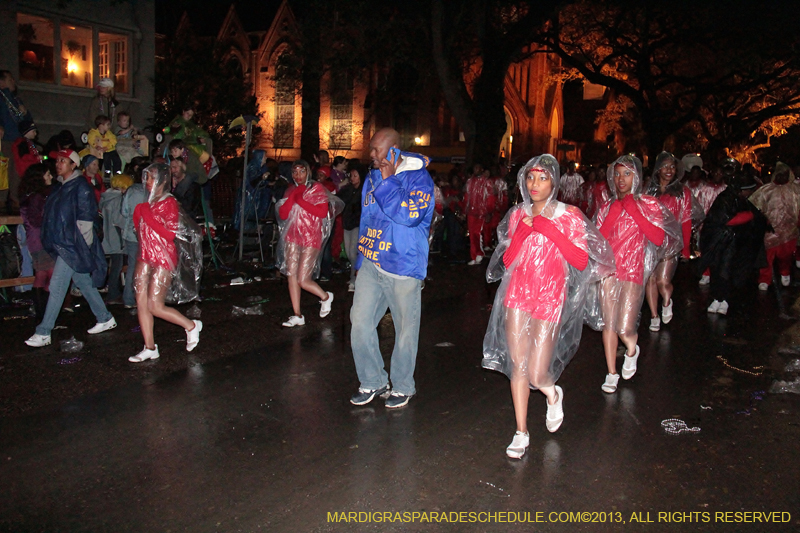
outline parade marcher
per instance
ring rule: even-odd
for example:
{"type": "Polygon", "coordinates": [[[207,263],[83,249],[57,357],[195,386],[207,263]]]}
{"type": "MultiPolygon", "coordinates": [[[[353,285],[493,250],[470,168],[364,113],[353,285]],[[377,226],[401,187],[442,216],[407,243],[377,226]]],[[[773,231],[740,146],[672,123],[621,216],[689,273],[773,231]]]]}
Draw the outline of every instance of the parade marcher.
{"type": "Polygon", "coordinates": [[[296,160],[292,167],[292,177],[294,184],[287,189],[283,198],[277,203],[280,234],[277,253],[276,265],[288,280],[289,292],[294,314],[282,324],[285,328],[305,325],[305,318],[301,311],[301,291],[305,290],[319,297],[321,306],[320,317],[325,318],[330,312],[334,297],[333,293],[324,291],[314,280],[318,275],[320,269],[321,251],[326,241],[330,237],[335,216],[342,211],[342,201],[330,195],[321,184],[311,179],[311,168],[305,160],[296,160]]]}
{"type": "Polygon", "coordinates": [[[597,226],[614,251],[616,272],[602,280],[599,287],[599,300],[602,310],[602,335],[608,371],[602,390],[607,393],[615,393],[620,376],[616,373],[617,343],[622,340],[626,348],[622,373],[623,379],[631,379],[637,370],[637,362],[640,352],[637,333],[638,319],[644,296],[644,287],[657,264],[662,258],[678,254],[682,245],[679,226],[670,212],[651,196],[642,195],[642,163],[636,156],[624,155],[617,159],[607,170],[607,175],[610,200],[600,208],[597,217],[597,226]]]}
{"type": "Polygon", "coordinates": [[[759,261],[764,245],[764,237],[767,227],[766,217],[746,198],[756,184],[751,177],[736,172],[726,189],[721,192],[712,205],[704,221],[700,236],[700,246],[701,256],[697,266],[710,272],[711,295],[713,300],[708,308],[708,312],[726,315],[729,309],[729,301],[732,289],[743,285],[755,269],[765,266],[759,261]]]}
{"type": "Polygon", "coordinates": [[[661,322],[668,324],[673,316],[673,303],[672,296],[673,290],[672,279],[678,266],[679,256],[688,260],[690,256],[691,238],[693,224],[699,224],[704,216],[702,209],[688,188],[681,182],[684,170],[680,161],[668,152],[663,152],[657,156],[652,177],[646,194],[656,197],[662,205],[670,211],[681,227],[681,250],[679,254],[662,258],[657,265],[646,286],[646,297],[651,313],[650,331],[660,331],[661,322]],[[663,302],[661,317],[659,316],[657,308],[659,294],[662,298],[663,302]]]}
{"type": "Polygon", "coordinates": [[[406,405],[416,392],[414,378],[420,326],[422,285],[427,273],[430,226],[434,211],[433,182],[427,170],[428,157],[399,150],[400,137],[398,132],[388,127],[375,133],[370,142],[370,152],[373,168],[366,177],[362,192],[362,211],[359,239],[358,273],[351,315],[351,344],[360,387],[350,400],[353,405],[365,405],[378,396],[386,397],[386,408],[398,408],[406,405]],[[395,330],[395,344],[391,359],[390,375],[386,373],[376,328],[389,308],[395,330]]]}
{"type": "Polygon", "coordinates": [[[760,188],[750,197],[749,201],[765,215],[772,229],[767,231],[764,238],[764,243],[766,250],[767,266],[760,270],[758,288],[764,292],[772,282],[773,264],[777,260],[782,286],[788,286],[791,282],[791,268],[792,258],[795,253],[798,235],[798,221],[800,217],[800,186],[795,181],[794,175],[789,166],[782,162],[778,162],[773,173],[772,182],[760,188]]]}
{"type": "Polygon", "coordinates": [[[34,308],[39,321],[43,318],[47,300],[47,296],[55,262],[43,247],[41,240],[41,232],[44,215],[44,207],[52,185],[53,177],[47,165],[41,163],[29,166],[20,183],[19,191],[20,201],[20,214],[24,222],[28,250],[31,256],[35,279],[33,284],[34,294],[34,308]]]}
{"type": "Polygon", "coordinates": [[[488,174],[480,164],[474,164],[474,175],[468,179],[465,187],[464,200],[470,243],[470,254],[471,260],[468,265],[480,265],[484,255],[484,246],[489,243],[484,243],[484,226],[488,224],[494,210],[495,197],[492,185],[488,178],[488,174]]]}
{"type": "Polygon", "coordinates": [[[559,189],[559,200],[570,205],[579,206],[582,200],[582,196],[584,179],[577,171],[577,165],[573,160],[567,163],[567,172],[561,178],[561,185],[559,189]]]}
{"type": "Polygon", "coordinates": [[[547,398],[546,428],[551,432],[557,431],[563,421],[563,389],[555,383],[579,347],[587,293],[591,284],[612,273],[614,269],[613,251],[594,225],[576,208],[556,200],[560,187],[560,170],[557,160],[550,154],[532,158],[519,172],[519,186],[523,201],[512,209],[498,227],[499,242],[487,271],[487,282],[503,279],[496,295],[483,345],[483,367],[503,372],[509,377],[516,420],[516,433],[506,452],[510,458],[522,458],[529,444],[527,421],[528,402],[531,388],[540,390],[547,398]]]}
{"type": "Polygon", "coordinates": [[[178,202],[170,193],[170,170],[165,164],[153,164],[143,170],[143,180],[148,200],[135,206],[133,218],[139,240],[139,252],[134,279],[139,323],[144,342],[144,348],[139,354],[129,357],[128,361],[136,363],[159,358],[160,354],[154,338],[154,318],[157,317],[184,328],[187,338],[186,351],[192,351],[198,344],[203,325],[201,321],[189,319],[175,309],[164,305],[175,281],[180,282],[179,267],[180,258],[175,241],[180,229],[180,210],[178,202]]]}
{"type": "Polygon", "coordinates": [[[492,185],[495,198],[494,207],[491,218],[487,224],[488,234],[489,237],[485,239],[487,245],[492,245],[492,239],[496,238],[496,232],[499,225],[509,208],[509,202],[508,185],[504,177],[501,177],[499,167],[497,167],[495,173],[490,179],[492,185]]]}
{"type": "Polygon", "coordinates": [[[44,248],[56,261],[50,281],[50,292],[44,316],[34,335],[27,340],[26,344],[33,347],[41,347],[51,344],[51,333],[71,282],[81,291],[97,320],[97,324],[88,330],[88,334],[97,334],[117,327],[115,319],[108,311],[97,289],[105,282],[107,267],[100,240],[95,230],[98,209],[93,190],[77,169],[80,159],[76,151],[68,150],[49,155],[56,160],[56,169],[62,185],[51,192],[46,201],[41,237],[44,248]]]}

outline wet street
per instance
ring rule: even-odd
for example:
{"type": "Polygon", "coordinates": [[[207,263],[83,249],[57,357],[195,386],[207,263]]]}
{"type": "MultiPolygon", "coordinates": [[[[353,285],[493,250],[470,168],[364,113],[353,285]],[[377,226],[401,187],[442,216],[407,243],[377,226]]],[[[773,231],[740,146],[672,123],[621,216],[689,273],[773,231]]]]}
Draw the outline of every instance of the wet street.
{"type": "MultiPolygon", "coordinates": [[[[514,433],[514,417],[507,377],[480,368],[482,340],[495,287],[486,286],[482,268],[449,264],[436,258],[424,291],[415,396],[407,407],[389,412],[381,400],[356,408],[347,401],[358,385],[349,344],[349,312],[352,299],[343,274],[322,286],[336,293],[332,315],[320,320],[316,299],[304,293],[307,326],[287,331],[279,325],[291,312],[285,282],[266,280],[241,286],[212,288],[231,278],[206,279],[205,301],[199,305],[205,326],[198,349],[187,355],[183,331],[162,322],[155,327],[162,358],[135,366],[126,359],[142,348],[135,315],[113,307],[119,328],[90,338],[84,331],[95,322],[85,304],[72,316],[61,316],[50,347],[32,350],[22,343],[35,329],[34,319],[3,320],[0,365],[0,530],[13,532],[490,531],[796,531],[800,529],[800,395],[769,393],[774,380],[794,380],[784,367],[800,355],[793,352],[792,321],[780,319],[775,292],[746,291],[727,317],[705,313],[710,298],[682,264],[676,277],[675,319],[656,334],[647,330],[648,315],[641,320],[639,372],[610,396],[599,390],[606,372],[600,334],[585,328],[580,349],[558,383],[564,388],[564,423],[555,435],[544,429],[545,399],[532,393],[529,414],[531,446],[522,460],[509,460],[504,453],[514,433]],[[263,316],[232,316],[232,306],[248,306],[247,298],[262,301],[263,316]],[[667,435],[660,422],[673,417],[700,432],[667,435]],[[73,336],[87,344],[77,353],[60,353],[59,342],[73,336]]],[[[394,330],[388,316],[379,327],[385,356],[390,355],[394,330]]],[[[800,288],[783,289],[788,313],[800,288]]]]}

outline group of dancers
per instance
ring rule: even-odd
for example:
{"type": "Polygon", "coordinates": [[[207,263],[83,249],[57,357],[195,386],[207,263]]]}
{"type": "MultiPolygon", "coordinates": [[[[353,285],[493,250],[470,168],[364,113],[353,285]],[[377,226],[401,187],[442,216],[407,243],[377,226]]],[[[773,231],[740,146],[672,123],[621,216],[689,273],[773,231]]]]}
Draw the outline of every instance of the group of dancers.
{"type": "Polygon", "coordinates": [[[608,370],[601,388],[607,394],[616,392],[620,376],[627,381],[636,374],[639,351],[637,330],[639,313],[646,294],[651,312],[651,330],[673,319],[672,280],[680,255],[688,257],[693,219],[697,224],[700,212],[688,188],[680,183],[680,162],[672,154],[662,153],[657,159],[648,194],[643,194],[644,184],[641,160],[631,155],[620,156],[607,170],[609,199],[599,207],[593,223],[576,207],[558,201],[561,174],[557,160],[548,153],[531,159],[518,173],[518,183],[523,202],[512,208],[498,227],[498,244],[487,270],[487,281],[500,281],[483,346],[483,367],[505,373],[509,377],[516,421],[516,432],[505,453],[512,458],[521,458],[530,444],[527,422],[528,401],[531,389],[542,391],[547,401],[546,428],[551,432],[557,431],[563,422],[564,391],[556,382],[578,348],[584,323],[601,332],[608,370]],[[617,347],[621,340],[626,351],[620,374],[617,369],[617,347]],[[659,295],[662,300],[660,317],[658,311],[659,295]]]}

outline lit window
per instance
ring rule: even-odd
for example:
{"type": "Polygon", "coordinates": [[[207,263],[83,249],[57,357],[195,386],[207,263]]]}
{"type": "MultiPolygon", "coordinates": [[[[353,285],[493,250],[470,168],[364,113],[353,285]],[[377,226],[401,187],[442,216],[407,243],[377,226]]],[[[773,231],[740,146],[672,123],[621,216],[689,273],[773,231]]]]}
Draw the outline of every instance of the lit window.
{"type": "Polygon", "coordinates": [[[295,99],[294,86],[292,82],[284,77],[276,79],[275,116],[273,139],[275,148],[293,148],[294,144],[294,123],[295,99]]]}
{"type": "Polygon", "coordinates": [[[54,27],[52,22],[46,19],[19,13],[17,17],[19,64],[19,80],[54,83],[54,27]]]}
{"type": "Polygon", "coordinates": [[[88,28],[66,24],[61,24],[61,84],[66,86],[92,88],[92,29],[88,28]]]}
{"type": "Polygon", "coordinates": [[[353,123],[352,119],[353,105],[353,78],[343,71],[332,73],[331,80],[331,124],[329,148],[335,151],[351,149],[352,144],[352,131],[353,123]]]}
{"type": "Polygon", "coordinates": [[[99,41],[99,71],[100,77],[106,77],[114,80],[116,93],[129,93],[128,74],[128,39],[125,35],[105,33],[98,33],[99,41]]]}

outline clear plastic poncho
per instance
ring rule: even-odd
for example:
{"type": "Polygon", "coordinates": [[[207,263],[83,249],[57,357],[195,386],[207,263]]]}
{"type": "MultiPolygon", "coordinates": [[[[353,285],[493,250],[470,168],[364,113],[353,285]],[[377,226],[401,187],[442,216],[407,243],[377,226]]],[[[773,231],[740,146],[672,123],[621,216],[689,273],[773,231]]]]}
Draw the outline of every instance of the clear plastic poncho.
{"type": "Polygon", "coordinates": [[[595,330],[610,329],[624,335],[635,335],[644,296],[644,286],[658,264],[662,259],[676,256],[680,253],[683,243],[680,226],[669,210],[652,196],[642,194],[642,163],[637,157],[625,154],[608,167],[607,176],[609,195],[609,201],[600,208],[597,214],[597,226],[608,240],[614,252],[616,269],[615,275],[601,281],[596,287],[596,293],[590,295],[590,305],[587,309],[586,323],[595,330]],[[614,175],[614,168],[620,165],[632,171],[634,177],[631,192],[623,199],[618,199],[614,175]]]}
{"type": "Polygon", "coordinates": [[[784,173],[788,174],[788,182],[781,184],[776,183],[774,177],[772,182],[758,189],[750,196],[749,201],[757,207],[766,217],[774,231],[765,233],[764,242],[766,248],[772,248],[798,238],[799,233],[797,225],[800,214],[800,185],[795,182],[795,177],[789,166],[779,161],[774,170],[773,177],[784,173]]]}
{"type": "Polygon", "coordinates": [[[148,290],[151,295],[158,295],[165,291],[165,302],[173,304],[180,304],[190,302],[198,297],[203,268],[202,233],[196,222],[189,217],[169,192],[171,180],[169,166],[161,164],[152,164],[143,171],[144,180],[152,180],[147,202],[136,206],[134,217],[137,221],[140,254],[139,258],[145,268],[137,267],[136,282],[137,291],[148,290]],[[158,273],[158,268],[172,274],[168,277],[158,273]]]}
{"type": "Polygon", "coordinates": [[[493,186],[489,179],[482,175],[471,177],[467,182],[465,188],[465,197],[466,215],[476,217],[483,217],[492,212],[494,208],[494,201],[493,186]]]}
{"type": "Polygon", "coordinates": [[[657,156],[653,171],[653,175],[646,189],[646,194],[656,197],[661,203],[667,207],[680,225],[690,220],[693,226],[698,226],[706,215],[703,209],[688,187],[681,182],[685,171],[682,160],[678,160],[673,154],[665,151],[657,156]],[[661,191],[659,173],[662,168],[670,162],[674,162],[676,168],[674,175],[663,191],[661,191]]]}
{"type": "Polygon", "coordinates": [[[299,274],[302,279],[310,278],[315,279],[320,275],[321,251],[331,235],[335,219],[344,210],[344,202],[316,181],[308,178],[301,196],[305,203],[315,206],[327,202],[327,214],[319,218],[295,202],[285,220],[280,216],[281,207],[290,199],[298,186],[296,182],[286,190],[284,197],[277,202],[275,211],[280,235],[276,251],[275,266],[286,276],[299,274]]]}
{"type": "Polygon", "coordinates": [[[614,257],[610,246],[597,229],[578,209],[556,200],[559,189],[560,172],[558,163],[552,155],[546,154],[532,159],[518,172],[518,184],[524,202],[511,208],[498,227],[499,243],[491,259],[487,272],[487,282],[502,281],[496,295],[483,345],[482,367],[502,372],[511,379],[520,372],[527,374],[530,386],[536,388],[553,385],[577,350],[580,341],[588,289],[599,280],[614,273],[614,257]],[[521,220],[532,214],[532,203],[526,184],[528,173],[533,169],[541,169],[551,177],[553,186],[545,207],[539,216],[535,217],[533,229],[521,220]],[[523,240],[513,238],[517,231],[521,235],[530,232],[523,240]]]}

